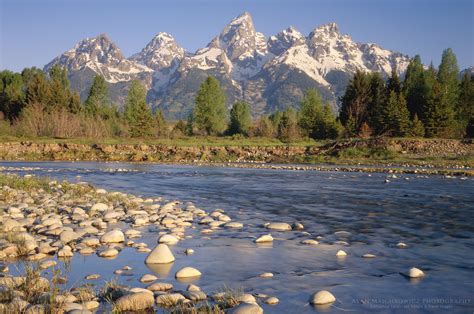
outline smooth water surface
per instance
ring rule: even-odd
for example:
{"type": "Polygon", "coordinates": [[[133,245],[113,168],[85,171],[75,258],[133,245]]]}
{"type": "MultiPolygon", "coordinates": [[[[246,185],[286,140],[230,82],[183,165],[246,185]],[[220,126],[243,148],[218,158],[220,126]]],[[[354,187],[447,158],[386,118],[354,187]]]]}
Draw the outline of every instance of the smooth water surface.
{"type": "MultiPolygon", "coordinates": [[[[198,268],[204,275],[195,282],[208,294],[225,286],[244,288],[245,292],[267,294],[280,298],[280,304],[273,306],[263,305],[266,313],[357,312],[432,312],[473,313],[474,307],[474,178],[447,178],[439,176],[400,175],[384,184],[387,174],[246,169],[119,163],[22,162],[3,162],[0,166],[10,167],[9,172],[28,173],[73,181],[85,181],[112,191],[119,191],[146,196],[161,196],[170,200],[191,201],[208,212],[221,207],[236,221],[244,222],[243,230],[218,230],[204,237],[196,230],[186,231],[194,238],[183,240],[171,248],[177,259],[172,265],[150,269],[143,263],[145,255],[126,247],[115,260],[104,260],[96,256],[85,257],[76,254],[68,268],[72,284],[82,282],[85,275],[92,273],[102,273],[101,281],[112,278],[114,270],[130,264],[133,268],[132,275],[118,277],[119,281],[136,286],[146,286],[136,280],[143,274],[153,272],[163,280],[173,283],[177,289],[184,289],[188,283],[175,282],[174,272],[184,265],[198,268]],[[276,240],[270,245],[257,245],[252,241],[259,235],[269,233],[260,225],[270,221],[302,222],[311,236],[298,232],[271,232],[276,240]],[[318,308],[310,306],[307,301],[310,294],[321,289],[330,290],[338,300],[329,308],[318,308]],[[427,275],[421,280],[410,280],[401,274],[413,266],[423,269],[427,275]],[[300,240],[322,236],[319,246],[300,245],[300,240]],[[272,272],[276,275],[269,280],[256,277],[261,272],[272,272]],[[341,248],[349,254],[346,258],[336,258],[335,254],[341,248]],[[183,252],[185,248],[194,248],[195,254],[187,257],[183,252]],[[376,254],[377,258],[365,259],[360,256],[366,253],[376,254]],[[398,241],[409,245],[406,249],[396,248],[398,241]],[[26,172],[13,167],[34,167],[26,172]],[[117,168],[133,170],[133,172],[115,172],[117,168]],[[337,241],[346,241],[350,245],[344,245],[337,241]]],[[[141,228],[145,236],[137,241],[148,243],[152,247],[156,244],[157,232],[152,225],[141,228]]]]}

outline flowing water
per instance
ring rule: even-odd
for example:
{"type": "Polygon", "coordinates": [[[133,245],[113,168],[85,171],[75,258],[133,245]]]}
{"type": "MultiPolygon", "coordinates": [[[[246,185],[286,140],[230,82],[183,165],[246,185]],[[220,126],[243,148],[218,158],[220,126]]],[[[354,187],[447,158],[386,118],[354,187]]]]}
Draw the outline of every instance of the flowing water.
{"type": "MultiPolygon", "coordinates": [[[[154,272],[164,281],[173,283],[177,289],[185,289],[187,283],[174,280],[174,272],[185,265],[195,267],[203,273],[202,277],[194,282],[209,294],[225,286],[241,288],[250,293],[262,293],[278,297],[281,302],[276,306],[262,305],[266,313],[359,312],[428,312],[473,313],[474,306],[474,178],[448,178],[441,176],[400,175],[384,184],[387,174],[246,169],[119,163],[81,163],[59,162],[49,163],[3,162],[0,166],[13,167],[34,167],[26,171],[18,169],[10,172],[26,173],[73,181],[85,181],[111,191],[119,191],[145,196],[161,196],[170,200],[191,201],[208,212],[221,207],[236,221],[243,222],[245,227],[240,230],[220,229],[203,238],[196,229],[186,233],[195,236],[179,242],[171,248],[177,259],[172,265],[150,269],[143,263],[145,255],[126,247],[114,260],[104,260],[94,255],[86,257],[76,254],[67,268],[71,284],[81,283],[87,274],[98,273],[103,277],[95,283],[114,277],[113,271],[126,265],[133,266],[132,274],[117,277],[118,281],[135,286],[146,286],[136,280],[143,274],[154,272]],[[271,232],[276,241],[269,245],[256,245],[253,241],[256,236],[269,232],[260,225],[270,221],[301,222],[312,237],[321,236],[320,244],[314,246],[300,244],[301,240],[309,237],[300,232],[271,232]],[[308,304],[308,297],[314,292],[323,289],[331,291],[338,300],[329,308],[313,307],[308,304]],[[414,266],[425,271],[426,276],[419,280],[410,280],[402,274],[414,266]],[[256,276],[263,272],[273,272],[275,277],[266,280],[256,276]],[[349,254],[344,258],[336,258],[335,254],[341,248],[349,254]],[[195,254],[188,256],[184,255],[185,248],[194,248],[195,254]],[[404,242],[409,246],[404,249],[396,248],[397,242],[404,242]],[[366,253],[376,254],[376,258],[369,259],[360,257],[366,253]],[[115,172],[120,168],[134,171],[128,172],[115,172]]],[[[150,226],[139,228],[145,232],[141,240],[152,247],[156,244],[157,232],[150,226]]]]}

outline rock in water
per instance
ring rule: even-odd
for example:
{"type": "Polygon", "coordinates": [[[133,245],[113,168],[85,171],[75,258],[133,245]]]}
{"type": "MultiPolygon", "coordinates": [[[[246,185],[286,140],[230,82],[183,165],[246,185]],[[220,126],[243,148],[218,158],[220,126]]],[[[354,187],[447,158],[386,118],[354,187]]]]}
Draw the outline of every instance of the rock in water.
{"type": "Polygon", "coordinates": [[[106,233],[101,237],[100,241],[103,243],[117,243],[124,242],[125,238],[125,237],[122,231],[118,230],[113,230],[106,233]]]}
{"type": "Polygon", "coordinates": [[[347,256],[347,253],[345,251],[341,250],[339,250],[336,254],[337,257],[343,257],[347,256]]]}
{"type": "Polygon", "coordinates": [[[271,234],[266,234],[268,235],[263,235],[256,239],[255,242],[258,243],[272,242],[273,240],[273,236],[272,238],[271,234]]]}
{"type": "Polygon", "coordinates": [[[168,246],[165,244],[159,244],[150,252],[145,261],[146,264],[166,264],[175,261],[175,258],[172,253],[168,246]]]}
{"type": "Polygon", "coordinates": [[[247,303],[243,302],[238,305],[230,310],[229,313],[232,314],[263,314],[263,310],[258,304],[254,303],[247,303]]]}
{"type": "Polygon", "coordinates": [[[142,311],[151,308],[153,308],[154,304],[154,298],[153,294],[148,293],[144,292],[139,292],[137,293],[129,294],[121,297],[115,302],[115,306],[117,310],[122,311],[142,311]]]}
{"type": "Polygon", "coordinates": [[[197,277],[201,276],[201,272],[198,270],[194,268],[190,267],[185,267],[181,269],[175,274],[176,278],[182,278],[197,277]]]}
{"type": "Polygon", "coordinates": [[[334,302],[336,299],[333,294],[328,291],[324,290],[317,292],[312,295],[311,296],[309,302],[314,305],[319,305],[328,304],[334,302]]]}
{"type": "Polygon", "coordinates": [[[292,230],[291,226],[287,223],[275,222],[271,223],[269,223],[266,227],[267,229],[279,231],[288,231],[292,230]]]}
{"type": "Polygon", "coordinates": [[[424,272],[421,270],[417,268],[414,267],[409,270],[408,275],[411,278],[420,278],[424,276],[424,272]]]}

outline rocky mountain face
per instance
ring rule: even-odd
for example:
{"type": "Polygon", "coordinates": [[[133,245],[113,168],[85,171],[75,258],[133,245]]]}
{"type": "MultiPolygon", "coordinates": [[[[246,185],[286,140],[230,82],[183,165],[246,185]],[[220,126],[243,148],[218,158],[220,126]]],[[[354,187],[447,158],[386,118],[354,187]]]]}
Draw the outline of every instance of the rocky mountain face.
{"type": "Polygon", "coordinates": [[[308,36],[302,35],[295,27],[290,27],[266,39],[264,35],[256,31],[250,13],[244,13],[233,20],[205,47],[193,53],[186,52],[169,33],[158,33],[143,50],[127,59],[123,55],[118,47],[105,35],[83,40],[72,49],[51,61],[44,69],[49,70],[53,64],[59,64],[68,68],[72,87],[81,92],[81,96],[86,96],[94,75],[101,73],[110,84],[110,93],[113,100],[122,105],[130,81],[137,79],[143,82],[148,90],[148,101],[153,107],[163,110],[166,116],[173,119],[186,118],[193,108],[195,95],[201,83],[207,76],[212,75],[219,79],[227,95],[228,107],[236,100],[243,100],[249,103],[255,116],[281,110],[289,106],[297,107],[304,91],[309,88],[318,88],[325,100],[330,101],[336,111],[338,98],[342,94],[349,79],[356,70],[376,71],[387,77],[395,65],[400,75],[404,72],[409,62],[409,56],[383,49],[375,44],[361,44],[353,41],[350,36],[341,34],[336,24],[332,23],[317,27],[308,36]]]}

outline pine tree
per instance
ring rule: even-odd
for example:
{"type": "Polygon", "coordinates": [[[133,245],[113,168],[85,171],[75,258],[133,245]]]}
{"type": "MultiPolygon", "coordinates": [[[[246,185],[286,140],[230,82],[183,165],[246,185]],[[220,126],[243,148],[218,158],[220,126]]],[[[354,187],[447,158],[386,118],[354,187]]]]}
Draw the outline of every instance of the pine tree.
{"type": "Polygon", "coordinates": [[[82,112],[82,104],[80,98],[80,94],[77,92],[73,92],[70,97],[68,106],[67,110],[72,113],[75,114],[82,112]]]}
{"type": "Polygon", "coordinates": [[[194,126],[193,119],[193,115],[192,113],[188,115],[186,125],[186,130],[185,135],[190,136],[194,135],[194,126]]]}
{"type": "Polygon", "coordinates": [[[228,131],[229,135],[239,134],[247,136],[252,122],[250,108],[245,102],[236,102],[233,106],[230,112],[230,121],[228,131]]]}
{"type": "Polygon", "coordinates": [[[315,89],[311,89],[306,91],[303,97],[301,102],[300,113],[299,125],[302,131],[306,136],[315,137],[317,132],[318,124],[321,122],[323,113],[322,112],[322,99],[319,93],[315,89]]]}
{"type": "Polygon", "coordinates": [[[341,99],[341,104],[340,119],[342,123],[346,128],[349,135],[352,136],[357,135],[363,123],[368,121],[368,116],[367,107],[371,100],[370,75],[358,70],[347,86],[344,96],[341,99]]]}
{"type": "Polygon", "coordinates": [[[194,111],[193,112],[193,122],[198,129],[204,132],[208,135],[213,135],[220,134],[225,131],[227,124],[226,122],[227,118],[227,109],[225,104],[226,100],[225,95],[220,86],[219,81],[210,75],[201,85],[196,98],[194,111]]]}
{"type": "Polygon", "coordinates": [[[89,94],[85,102],[85,109],[87,114],[94,116],[102,116],[103,111],[108,111],[106,109],[109,105],[108,88],[107,83],[102,75],[95,75],[92,85],[90,89],[89,94]]]}
{"type": "Polygon", "coordinates": [[[299,137],[299,133],[298,122],[297,112],[292,108],[288,107],[282,114],[278,127],[278,138],[283,141],[288,142],[293,141],[299,137]]]}
{"type": "Polygon", "coordinates": [[[179,120],[175,125],[173,128],[172,132],[172,136],[175,137],[179,137],[187,134],[187,128],[186,124],[183,120],[179,120]]]}
{"type": "Polygon", "coordinates": [[[456,58],[451,49],[448,49],[443,52],[441,63],[438,70],[435,81],[433,82],[433,75],[434,71],[431,68],[425,75],[430,76],[428,80],[425,80],[427,88],[431,88],[427,93],[426,109],[424,113],[426,117],[424,122],[426,130],[426,135],[430,137],[452,137],[456,132],[457,128],[455,118],[455,104],[457,103],[459,95],[459,88],[457,79],[458,69],[456,58]]]}
{"type": "Polygon", "coordinates": [[[387,92],[388,96],[392,90],[393,91],[397,94],[400,94],[401,92],[401,83],[399,77],[397,73],[397,65],[395,64],[392,68],[391,75],[387,82],[387,88],[388,94],[387,92]]]}
{"type": "Polygon", "coordinates": [[[397,95],[395,91],[392,90],[387,101],[383,114],[383,119],[386,132],[394,136],[403,136],[409,131],[410,123],[409,114],[404,96],[401,93],[397,95]]]}
{"type": "Polygon", "coordinates": [[[51,69],[49,74],[50,76],[50,85],[51,95],[50,102],[47,103],[46,108],[48,112],[62,108],[68,110],[72,95],[69,86],[69,81],[67,77],[67,73],[66,69],[58,65],[54,65],[51,69]]]}
{"type": "Polygon", "coordinates": [[[155,119],[156,131],[156,135],[159,137],[166,137],[168,134],[168,127],[165,119],[163,114],[161,110],[157,110],[155,113],[155,119]]]}
{"type": "Polygon", "coordinates": [[[0,74],[0,109],[7,118],[11,120],[19,116],[19,114],[23,107],[25,103],[24,83],[21,75],[10,71],[2,71],[0,74]]]}
{"type": "Polygon", "coordinates": [[[412,117],[416,114],[421,118],[423,118],[424,109],[425,105],[424,99],[426,90],[425,91],[424,69],[419,55],[416,55],[410,62],[407,68],[403,85],[403,91],[406,99],[409,112],[412,117]]]}
{"type": "Polygon", "coordinates": [[[129,126],[130,130],[130,135],[133,137],[142,137],[151,136],[153,133],[153,117],[150,108],[146,102],[146,91],[139,81],[134,80],[131,84],[126,100],[125,105],[124,116],[129,126]]]}
{"type": "Polygon", "coordinates": [[[425,131],[424,126],[421,120],[419,120],[417,115],[415,113],[415,115],[412,121],[411,122],[410,130],[408,133],[410,136],[415,137],[424,137],[425,133],[425,131]]]}
{"type": "MultiPolygon", "coordinates": [[[[385,83],[382,77],[379,73],[372,73],[370,76],[370,98],[367,109],[368,113],[367,114],[368,118],[367,119],[368,124],[371,130],[377,134],[382,133],[384,128],[383,123],[383,112],[385,105],[387,97],[386,88],[385,83]]],[[[395,76],[396,78],[396,71],[395,76]]]]}
{"type": "Polygon", "coordinates": [[[456,112],[457,118],[460,128],[464,133],[471,117],[474,117],[474,77],[467,70],[463,75],[462,80],[460,84],[460,95],[456,112]]]}
{"type": "Polygon", "coordinates": [[[45,77],[44,73],[35,73],[28,83],[26,87],[26,102],[29,104],[39,104],[45,107],[50,103],[52,95],[51,94],[51,89],[49,84],[45,77]]]}

